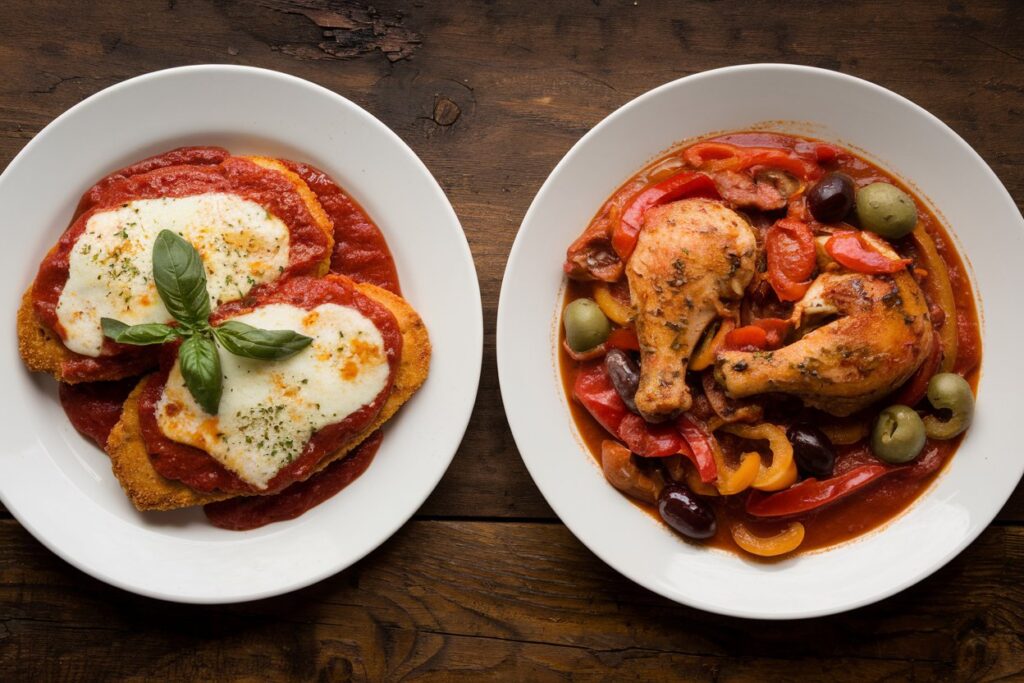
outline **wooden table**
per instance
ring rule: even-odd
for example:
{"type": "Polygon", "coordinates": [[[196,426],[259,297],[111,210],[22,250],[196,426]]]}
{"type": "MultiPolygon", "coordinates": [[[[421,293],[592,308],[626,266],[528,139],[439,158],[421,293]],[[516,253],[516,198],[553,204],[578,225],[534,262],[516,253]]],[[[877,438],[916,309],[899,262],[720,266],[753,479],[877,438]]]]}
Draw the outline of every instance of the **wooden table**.
{"type": "Polygon", "coordinates": [[[45,124],[82,98],[129,77],[174,65],[210,62],[258,65],[304,77],[345,95],[376,115],[408,142],[438,178],[461,218],[479,270],[485,321],[484,365],[475,414],[450,471],[416,517],[377,551],[345,572],[291,595],[244,605],[205,607],[165,604],[112,589],[59,561],[4,512],[0,524],[0,673],[5,680],[53,678],[291,678],[332,680],[412,677],[549,679],[579,677],[793,680],[951,679],[986,680],[1024,676],[1024,488],[1019,490],[979,540],[935,576],[880,604],[831,618],[772,624],[718,617],[673,604],[617,575],[582,546],[553,516],[519,459],[503,414],[496,373],[494,321],[506,257],[528,203],[554,165],[577,139],[609,112],[650,88],[687,74],[734,63],[772,61],[808,64],[862,76],[908,96],[950,124],[986,159],[1016,198],[1024,197],[1024,7],[1014,2],[833,3],[711,2],[558,2],[416,3],[300,0],[61,3],[56,0],[8,0],[0,5],[0,161],[4,166],[45,124]]]}

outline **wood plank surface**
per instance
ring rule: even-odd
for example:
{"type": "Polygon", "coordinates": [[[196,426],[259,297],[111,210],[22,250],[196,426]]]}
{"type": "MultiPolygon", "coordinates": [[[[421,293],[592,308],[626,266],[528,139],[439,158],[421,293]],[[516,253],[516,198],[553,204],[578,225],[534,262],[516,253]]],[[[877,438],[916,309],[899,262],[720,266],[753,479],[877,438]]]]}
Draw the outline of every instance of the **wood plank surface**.
{"type": "Polygon", "coordinates": [[[999,680],[1024,673],[1021,616],[1024,543],[1024,488],[1019,488],[990,530],[950,565],[921,584],[878,605],[827,619],[771,625],[717,617],[671,604],[621,578],[585,550],[556,520],[525,472],[505,420],[496,376],[494,322],[503,267],[521,218],[547,174],[577,139],[616,107],[668,80],[715,67],[761,61],[800,63],[834,69],[872,80],[916,101],[950,125],[989,162],[1020,206],[1024,190],[1024,3],[1005,1],[790,3],[733,0],[688,2],[503,0],[463,3],[325,0],[170,0],[162,2],[7,0],[0,4],[0,168],[50,120],[85,97],[126,78],[165,67],[206,62],[245,64],[277,69],[320,83],[365,107],[407,141],[437,177],[462,221],[480,276],[485,322],[484,362],[476,411],[452,467],[416,520],[358,566],[295,595],[241,606],[206,608],[162,604],[109,589],[53,557],[4,513],[0,517],[0,676],[9,680],[221,678],[355,679],[512,677],[531,680],[586,678],[749,680],[999,680]]]}
{"type": "Polygon", "coordinates": [[[828,674],[831,680],[954,678],[988,680],[1024,675],[1024,586],[1001,579],[1018,571],[1024,556],[1024,529],[995,526],[950,565],[912,589],[879,604],[839,616],[786,623],[751,622],[710,615],[665,601],[614,573],[558,524],[421,521],[408,524],[386,545],[346,572],[289,596],[217,609],[157,602],[120,592],[74,571],[49,554],[39,552],[34,540],[14,522],[0,523],[0,600],[8,606],[0,627],[0,668],[28,681],[79,673],[98,678],[156,679],[213,676],[228,671],[268,677],[449,678],[475,679],[483,675],[538,680],[595,676],[611,672],[620,678],[665,679],[678,675],[693,680],[804,680],[808,674],[828,674]]]}

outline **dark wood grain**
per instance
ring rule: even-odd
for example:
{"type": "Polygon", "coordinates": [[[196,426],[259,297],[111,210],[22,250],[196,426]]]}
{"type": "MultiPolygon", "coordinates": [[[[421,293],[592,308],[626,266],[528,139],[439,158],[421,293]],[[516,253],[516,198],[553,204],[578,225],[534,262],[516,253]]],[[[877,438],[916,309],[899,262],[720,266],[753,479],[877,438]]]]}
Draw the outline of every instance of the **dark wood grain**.
{"type": "Polygon", "coordinates": [[[177,0],[129,3],[7,0],[0,7],[0,167],[53,118],[83,98],[125,78],[164,67],[207,62],[247,64],[277,69],[318,82],[364,106],[408,142],[438,178],[462,220],[480,276],[485,322],[484,365],[475,414],[453,465],[414,523],[357,567],[295,595],[243,606],[206,608],[165,605],[107,588],[54,558],[8,518],[0,524],[0,669],[11,679],[290,677],[294,678],[507,677],[535,680],[614,675],[621,678],[906,680],[997,680],[1024,672],[1021,620],[1024,489],[1019,488],[993,528],[951,565],[920,585],[870,608],[823,620],[771,625],[715,617],[673,605],[623,580],[588,553],[557,522],[525,472],[504,418],[495,368],[494,325],[501,274],[521,217],[551,168],[580,136],[612,110],[654,86],[687,74],[735,63],[770,61],[810,64],[861,76],[908,96],[947,122],[986,159],[1016,199],[1024,198],[1024,4],[1010,1],[952,2],[775,3],[767,0],[704,2],[583,2],[363,3],[340,0],[177,0]]]}
{"type": "Polygon", "coordinates": [[[0,600],[8,606],[0,623],[0,669],[27,680],[54,677],[70,664],[98,679],[204,677],[227,671],[308,678],[329,674],[377,679],[406,676],[475,678],[482,675],[537,679],[614,672],[622,678],[664,679],[679,675],[698,680],[797,680],[808,673],[830,673],[834,680],[967,678],[989,680],[1023,674],[1024,587],[1001,580],[1024,562],[1024,530],[994,527],[953,563],[917,586],[883,603],[840,616],[789,623],[748,622],[713,616],[671,603],[621,578],[585,549],[562,526],[549,523],[411,522],[386,545],[357,566],[333,578],[289,596],[219,609],[161,603],[120,592],[74,571],[46,553],[14,522],[0,523],[0,600]],[[24,656],[31,643],[46,640],[46,657],[24,656]]]}

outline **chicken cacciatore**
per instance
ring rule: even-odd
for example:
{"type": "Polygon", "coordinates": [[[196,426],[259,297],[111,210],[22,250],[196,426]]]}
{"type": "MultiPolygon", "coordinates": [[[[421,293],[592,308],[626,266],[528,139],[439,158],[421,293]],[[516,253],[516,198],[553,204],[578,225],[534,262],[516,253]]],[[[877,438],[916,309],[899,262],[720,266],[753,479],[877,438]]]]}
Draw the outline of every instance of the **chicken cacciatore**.
{"type": "Polygon", "coordinates": [[[564,267],[568,279],[560,338],[562,377],[578,429],[609,483],[687,539],[764,558],[830,546],[876,528],[905,509],[929,484],[955,452],[971,422],[981,357],[980,326],[965,268],[942,224],[899,180],[845,148],[806,138],[765,132],[738,132],[690,143],[663,156],[629,179],[607,200],[568,251],[564,267]]]}

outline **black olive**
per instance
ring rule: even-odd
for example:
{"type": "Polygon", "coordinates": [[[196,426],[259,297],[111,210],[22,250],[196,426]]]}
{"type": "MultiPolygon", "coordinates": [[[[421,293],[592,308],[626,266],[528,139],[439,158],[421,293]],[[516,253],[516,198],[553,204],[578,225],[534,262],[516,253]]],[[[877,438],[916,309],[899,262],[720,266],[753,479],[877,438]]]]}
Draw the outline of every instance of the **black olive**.
{"type": "Polygon", "coordinates": [[[855,188],[854,181],[848,175],[838,172],[831,172],[824,175],[807,193],[807,206],[814,218],[822,223],[833,223],[841,221],[849,214],[854,205],[855,199],[855,188]]]}
{"type": "Polygon", "coordinates": [[[716,518],[710,506],[693,493],[689,488],[680,483],[672,483],[663,487],[658,499],[657,505],[660,516],[674,530],[687,537],[695,539],[704,539],[712,537],[716,531],[716,518]]]}
{"type": "Polygon", "coordinates": [[[806,477],[812,477],[820,480],[830,478],[833,474],[836,456],[833,445],[828,437],[819,428],[807,423],[795,423],[787,431],[787,436],[793,447],[795,461],[799,472],[806,477]]]}
{"type": "Polygon", "coordinates": [[[613,349],[606,354],[605,365],[613,385],[620,397],[629,409],[634,413],[638,412],[635,403],[635,395],[638,389],[640,377],[639,365],[628,353],[619,349],[613,349]]]}

